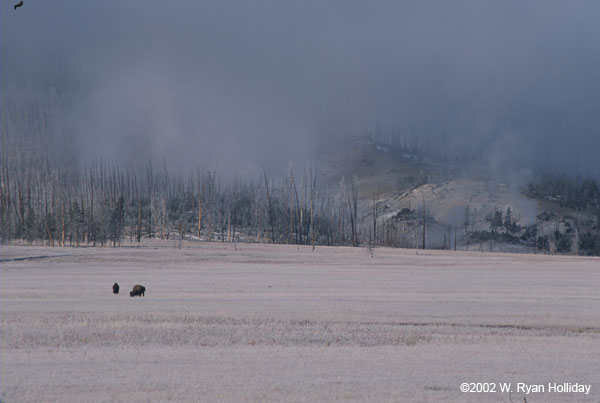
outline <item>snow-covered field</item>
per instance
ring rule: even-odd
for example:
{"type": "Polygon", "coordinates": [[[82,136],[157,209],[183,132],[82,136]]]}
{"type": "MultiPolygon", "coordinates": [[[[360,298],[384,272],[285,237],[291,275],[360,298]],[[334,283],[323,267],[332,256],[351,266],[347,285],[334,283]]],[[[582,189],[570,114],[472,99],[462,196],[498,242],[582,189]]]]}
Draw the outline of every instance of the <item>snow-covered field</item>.
{"type": "Polygon", "coordinates": [[[152,243],[140,248],[83,248],[2,247],[0,277],[1,344],[0,390],[2,402],[68,402],[263,401],[482,402],[580,402],[600,402],[600,258],[529,255],[376,249],[373,258],[365,248],[319,248],[313,252],[310,247],[209,243],[184,243],[182,249],[174,249],[172,243],[152,243]],[[590,394],[549,392],[548,383],[591,384],[590,394]],[[461,393],[462,382],[495,383],[496,393],[461,393]],[[137,282],[147,287],[146,297],[129,297],[130,288],[137,282]],[[516,383],[545,386],[544,392],[526,394],[516,383]],[[499,382],[511,383],[512,394],[501,392],[499,382]],[[121,286],[121,294],[113,295],[111,287],[116,280],[121,286]]]}

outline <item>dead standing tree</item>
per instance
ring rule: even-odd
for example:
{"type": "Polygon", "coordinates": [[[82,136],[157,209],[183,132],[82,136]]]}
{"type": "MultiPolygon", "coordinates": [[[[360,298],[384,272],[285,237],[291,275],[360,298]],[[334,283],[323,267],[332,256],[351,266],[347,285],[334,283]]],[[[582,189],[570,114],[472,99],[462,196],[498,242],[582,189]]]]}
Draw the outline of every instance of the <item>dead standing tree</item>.
{"type": "Polygon", "coordinates": [[[423,192],[422,194],[423,206],[423,218],[422,237],[422,249],[424,250],[426,247],[426,215],[425,200],[425,196],[423,192]]]}
{"type": "Polygon", "coordinates": [[[310,172],[311,181],[310,188],[310,221],[312,240],[312,250],[315,250],[315,240],[316,238],[314,222],[315,210],[316,185],[317,175],[317,169],[314,170],[314,177],[313,172],[311,167],[310,172]]]}
{"type": "Polygon", "coordinates": [[[201,181],[202,178],[199,170],[197,173],[197,193],[198,213],[197,230],[197,234],[199,241],[201,238],[201,228],[202,224],[203,206],[203,200],[202,198],[205,191],[205,185],[203,181],[201,181]]]}
{"type": "Polygon", "coordinates": [[[296,240],[296,244],[299,245],[302,239],[299,239],[300,231],[302,227],[301,216],[302,218],[302,211],[300,205],[297,188],[295,178],[290,164],[290,171],[291,185],[293,189],[295,202],[296,219],[293,221],[295,222],[294,227],[295,236],[296,240]]]}
{"type": "Polygon", "coordinates": [[[347,194],[348,203],[350,210],[351,225],[352,239],[352,246],[358,246],[357,227],[358,198],[358,188],[359,187],[355,186],[353,178],[351,178],[350,185],[351,183],[350,190],[347,194]]]}
{"type": "Polygon", "coordinates": [[[372,245],[373,249],[376,246],[377,242],[377,222],[379,211],[379,204],[380,190],[378,187],[377,190],[374,196],[373,197],[373,238],[372,245]]]}
{"type": "Polygon", "coordinates": [[[269,187],[268,180],[265,168],[263,165],[263,170],[266,189],[266,191],[268,202],[269,216],[269,220],[271,228],[272,242],[274,245],[275,241],[274,221],[272,203],[271,199],[271,195],[269,191],[269,187]]]}

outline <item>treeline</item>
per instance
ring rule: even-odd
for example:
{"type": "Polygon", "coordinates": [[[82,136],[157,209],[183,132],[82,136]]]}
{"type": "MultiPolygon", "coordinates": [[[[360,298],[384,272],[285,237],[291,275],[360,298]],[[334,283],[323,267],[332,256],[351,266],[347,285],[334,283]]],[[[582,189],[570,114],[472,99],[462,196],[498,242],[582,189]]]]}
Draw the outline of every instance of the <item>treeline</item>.
{"type": "Polygon", "coordinates": [[[559,217],[552,213],[543,213],[538,216],[538,220],[554,223],[554,228],[550,235],[538,235],[537,242],[538,248],[542,249],[555,250],[560,253],[576,249],[579,254],[592,255],[600,255],[600,185],[594,177],[585,177],[563,173],[544,172],[536,175],[526,187],[525,192],[530,198],[544,199],[565,207],[574,209],[577,213],[570,217],[563,217],[564,232],[559,224],[559,217]]]}
{"type": "Polygon", "coordinates": [[[444,135],[439,139],[435,139],[433,129],[409,124],[402,128],[398,128],[387,131],[383,131],[378,125],[374,130],[367,131],[363,136],[364,141],[371,143],[379,150],[389,152],[404,160],[421,161],[425,161],[435,164],[454,164],[465,165],[479,160],[479,153],[468,153],[464,150],[453,150],[450,143],[448,136],[444,135]]]}
{"type": "Polygon", "coordinates": [[[143,169],[125,168],[97,160],[78,170],[52,167],[50,163],[28,166],[11,166],[5,163],[3,159],[0,187],[0,234],[3,243],[19,240],[30,242],[42,241],[49,245],[72,245],[117,246],[125,240],[138,243],[144,238],[168,239],[173,236],[208,240],[323,245],[358,245],[368,228],[363,219],[358,217],[358,189],[352,181],[326,193],[317,188],[318,172],[314,169],[304,169],[297,179],[292,167],[284,178],[271,178],[265,170],[260,177],[243,180],[239,176],[225,180],[215,171],[197,170],[186,175],[170,173],[165,163],[156,168],[150,160],[143,169]]]}
{"type": "Polygon", "coordinates": [[[583,210],[590,209],[595,211],[600,215],[600,186],[594,178],[590,177],[584,177],[577,175],[569,175],[565,173],[554,173],[546,172],[537,174],[529,183],[526,188],[526,193],[529,197],[553,201],[564,207],[569,207],[578,210],[583,210]]]}

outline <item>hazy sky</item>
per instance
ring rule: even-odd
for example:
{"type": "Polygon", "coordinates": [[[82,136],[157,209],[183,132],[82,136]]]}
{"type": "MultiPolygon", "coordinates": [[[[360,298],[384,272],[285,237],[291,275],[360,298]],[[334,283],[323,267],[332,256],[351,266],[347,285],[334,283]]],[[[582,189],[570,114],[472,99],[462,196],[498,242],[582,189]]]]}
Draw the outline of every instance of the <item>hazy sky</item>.
{"type": "Polygon", "coordinates": [[[566,168],[600,173],[600,1],[552,1],[305,1],[25,0],[24,6],[15,12],[10,1],[1,2],[1,62],[2,85],[54,86],[70,95],[71,102],[64,118],[76,131],[83,153],[122,159],[138,159],[150,155],[185,165],[233,165],[242,170],[252,163],[287,166],[287,161],[308,158],[321,140],[340,135],[359,135],[375,127],[426,136],[452,151],[483,152],[497,170],[513,162],[527,168],[537,161],[555,161],[566,168]]]}

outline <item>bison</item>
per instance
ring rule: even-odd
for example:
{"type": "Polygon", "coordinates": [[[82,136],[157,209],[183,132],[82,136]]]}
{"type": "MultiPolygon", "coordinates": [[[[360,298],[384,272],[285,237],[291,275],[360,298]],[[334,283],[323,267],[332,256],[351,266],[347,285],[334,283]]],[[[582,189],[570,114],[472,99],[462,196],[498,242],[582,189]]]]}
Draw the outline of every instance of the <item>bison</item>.
{"type": "Polygon", "coordinates": [[[137,296],[145,296],[145,292],[146,288],[144,286],[137,284],[135,285],[134,285],[133,289],[130,293],[131,298],[132,297],[137,296]]]}
{"type": "Polygon", "coordinates": [[[114,294],[118,294],[119,292],[120,287],[119,287],[118,283],[115,282],[112,287],[113,291],[114,294]]]}

